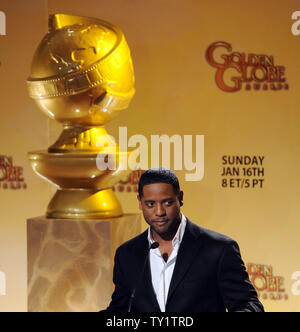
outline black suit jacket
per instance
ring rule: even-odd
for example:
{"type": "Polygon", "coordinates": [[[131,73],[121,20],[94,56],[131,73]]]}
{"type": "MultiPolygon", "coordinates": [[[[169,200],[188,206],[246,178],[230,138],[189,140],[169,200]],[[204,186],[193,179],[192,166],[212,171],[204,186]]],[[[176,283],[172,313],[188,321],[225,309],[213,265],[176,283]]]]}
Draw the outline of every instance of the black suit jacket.
{"type": "MultiPolygon", "coordinates": [[[[166,312],[223,312],[227,310],[231,312],[236,311],[264,311],[262,304],[258,300],[256,291],[249,280],[237,243],[231,239],[223,235],[200,227],[187,220],[187,226],[179,250],[169,290],[166,308],[166,312]]],[[[133,288],[137,288],[131,311],[140,312],[160,312],[160,308],[155,295],[152,283],[149,258],[143,270],[148,252],[149,245],[147,237],[147,230],[145,232],[120,246],[116,252],[113,278],[115,287],[111,302],[106,311],[117,312],[127,312],[133,288]]]]}

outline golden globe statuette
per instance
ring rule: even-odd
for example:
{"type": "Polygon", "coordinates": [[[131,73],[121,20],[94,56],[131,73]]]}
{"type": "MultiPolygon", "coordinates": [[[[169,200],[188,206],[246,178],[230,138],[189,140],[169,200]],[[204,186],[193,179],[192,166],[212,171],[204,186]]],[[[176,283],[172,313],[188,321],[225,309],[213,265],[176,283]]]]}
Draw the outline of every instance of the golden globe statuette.
{"type": "Polygon", "coordinates": [[[56,120],[63,124],[63,131],[57,141],[45,151],[29,152],[29,159],[33,170],[40,176],[59,188],[47,208],[47,218],[58,218],[77,219],[114,217],[122,215],[122,208],[111,187],[130,171],[126,166],[129,155],[136,152],[132,150],[121,152],[118,147],[114,151],[102,142],[104,137],[109,137],[103,125],[119,114],[123,110],[127,108],[135,92],[134,87],[134,73],[129,48],[121,30],[112,24],[97,19],[60,14],[56,14],[49,17],[49,31],[38,46],[33,59],[31,69],[31,74],[27,81],[29,93],[43,112],[52,119],[56,120]],[[113,170],[100,170],[97,166],[96,161],[99,154],[116,161],[117,168],[113,170]]]}

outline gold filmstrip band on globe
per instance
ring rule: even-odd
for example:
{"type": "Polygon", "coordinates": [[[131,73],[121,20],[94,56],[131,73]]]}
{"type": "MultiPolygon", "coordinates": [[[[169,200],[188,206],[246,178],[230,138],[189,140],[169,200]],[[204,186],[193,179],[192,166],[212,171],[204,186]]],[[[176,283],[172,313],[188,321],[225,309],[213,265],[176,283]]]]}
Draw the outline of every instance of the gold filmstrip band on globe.
{"type": "MultiPolygon", "coordinates": [[[[115,45],[111,52],[98,62],[82,72],[78,73],[72,73],[63,77],[50,78],[41,80],[30,78],[27,81],[27,85],[30,97],[33,98],[45,98],[56,97],[66,95],[70,95],[82,92],[105,82],[109,87],[112,74],[115,67],[121,66],[127,61],[131,61],[130,52],[128,45],[120,29],[104,21],[91,19],[91,20],[108,27],[114,30],[118,37],[115,45]]],[[[54,24],[52,27],[53,17],[51,17],[49,21],[50,28],[50,32],[54,31],[58,28],[62,28],[63,26],[61,17],[60,20],[60,25],[54,24]]],[[[82,23],[88,21],[88,19],[84,20],[81,19],[82,23]]],[[[68,15],[60,15],[65,17],[68,15]]],[[[69,21],[66,18],[65,21],[69,21]]]]}

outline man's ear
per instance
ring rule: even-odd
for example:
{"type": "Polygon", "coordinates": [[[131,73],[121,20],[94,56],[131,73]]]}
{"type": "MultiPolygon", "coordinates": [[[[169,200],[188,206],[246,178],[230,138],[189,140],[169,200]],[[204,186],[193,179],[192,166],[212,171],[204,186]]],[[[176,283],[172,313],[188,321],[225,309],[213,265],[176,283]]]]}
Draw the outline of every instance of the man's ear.
{"type": "Polygon", "coordinates": [[[139,202],[139,209],[142,210],[142,204],[141,199],[138,193],[137,198],[139,202]]]}
{"type": "Polygon", "coordinates": [[[179,198],[180,206],[183,206],[183,191],[180,191],[178,198],[179,198]]]}

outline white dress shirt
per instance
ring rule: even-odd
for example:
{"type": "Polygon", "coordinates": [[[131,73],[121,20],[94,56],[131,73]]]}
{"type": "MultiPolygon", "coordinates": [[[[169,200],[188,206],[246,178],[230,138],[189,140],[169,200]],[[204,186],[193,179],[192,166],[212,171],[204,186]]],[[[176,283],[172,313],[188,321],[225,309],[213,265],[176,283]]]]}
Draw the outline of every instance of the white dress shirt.
{"type": "MultiPolygon", "coordinates": [[[[176,261],[179,248],[185,231],[187,220],[186,222],[186,217],[182,214],[181,222],[178,229],[176,234],[172,240],[173,250],[166,263],[162,256],[159,248],[154,249],[150,250],[150,266],[151,270],[152,282],[156,297],[161,310],[161,312],[165,312],[168,293],[174,269],[176,261]]],[[[152,237],[150,228],[149,226],[148,233],[148,239],[150,246],[154,241],[152,237]]]]}

